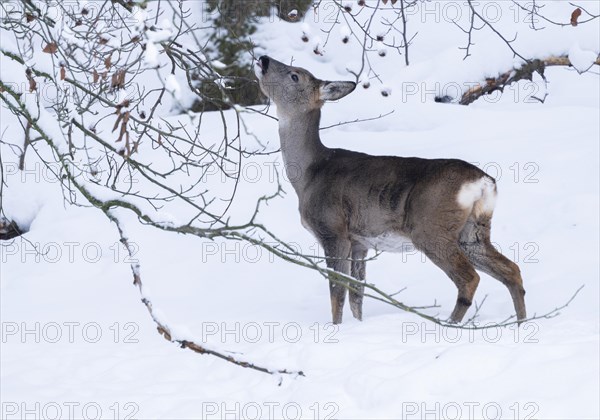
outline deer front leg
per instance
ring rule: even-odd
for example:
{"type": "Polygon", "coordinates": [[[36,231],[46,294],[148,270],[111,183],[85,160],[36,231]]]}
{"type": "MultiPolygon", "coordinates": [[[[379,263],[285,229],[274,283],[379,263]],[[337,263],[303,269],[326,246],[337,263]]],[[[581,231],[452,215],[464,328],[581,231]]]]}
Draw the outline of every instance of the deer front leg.
{"type": "MultiPolygon", "coordinates": [[[[353,245],[352,250],[351,275],[357,280],[364,281],[366,276],[366,264],[365,259],[368,251],[359,245],[353,245]]],[[[349,293],[350,308],[354,317],[355,318],[362,321],[362,309],[364,293],[364,285],[352,284],[349,293]]]]}
{"type": "MultiPolygon", "coordinates": [[[[322,241],[325,253],[328,268],[337,272],[350,275],[350,242],[345,240],[330,240],[322,241]]],[[[339,325],[342,321],[343,309],[347,289],[346,284],[334,275],[330,275],[330,293],[332,316],[332,322],[339,325]]]]}

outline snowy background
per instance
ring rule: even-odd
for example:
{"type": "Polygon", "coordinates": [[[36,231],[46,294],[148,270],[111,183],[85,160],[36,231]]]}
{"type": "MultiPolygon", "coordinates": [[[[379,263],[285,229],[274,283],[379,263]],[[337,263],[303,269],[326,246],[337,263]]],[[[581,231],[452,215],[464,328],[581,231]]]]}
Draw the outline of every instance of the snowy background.
{"type": "MultiPolygon", "coordinates": [[[[316,273],[282,261],[262,249],[241,243],[214,241],[167,233],[139,224],[131,214],[121,213],[140,264],[146,290],[162,317],[181,332],[211,346],[236,353],[260,365],[304,371],[305,377],[267,375],[181,349],[160,337],[131,281],[130,261],[119,242],[114,226],[99,210],[65,205],[59,184],[43,168],[34,153],[28,154],[27,172],[15,171],[14,149],[1,145],[5,185],[2,200],[4,213],[29,229],[23,237],[1,243],[1,418],[78,418],[566,418],[599,419],[599,197],[600,79],[597,66],[582,75],[572,68],[557,67],[546,70],[547,81],[521,82],[469,106],[434,103],[434,97],[508,70],[517,62],[508,48],[492,31],[479,31],[469,59],[463,61],[466,36],[448,18],[447,2],[421,4],[410,18],[417,35],[411,48],[411,66],[391,50],[374,64],[384,84],[373,79],[368,90],[359,85],[349,97],[324,106],[322,126],[394,112],[384,118],[322,130],[324,144],[380,155],[460,158],[480,166],[498,180],[499,194],[491,240],[522,269],[529,315],[545,313],[565,303],[582,284],[585,288],[559,317],[497,330],[474,331],[448,330],[373,300],[365,300],[364,322],[355,321],[347,307],[343,325],[331,326],[328,283],[316,273]],[[548,92],[545,103],[534,100],[548,92]]],[[[323,80],[353,80],[346,68],[360,67],[360,49],[353,38],[346,45],[340,41],[349,29],[338,24],[326,44],[327,8],[315,16],[312,10],[297,24],[265,18],[253,36],[257,56],[264,54],[307,69],[323,80]],[[313,53],[318,43],[323,55],[313,53]]],[[[427,312],[447,318],[457,297],[453,283],[420,253],[385,254],[367,265],[367,280],[391,293],[404,288],[398,299],[413,305],[440,304],[427,312]]],[[[531,31],[508,2],[495,3],[502,10],[497,25],[510,34],[520,31],[514,48],[529,58],[568,54],[580,69],[600,52],[599,23],[531,31]]],[[[276,189],[274,170],[283,168],[279,153],[244,161],[241,182],[229,215],[243,222],[253,210],[256,198],[276,189]]],[[[301,226],[294,191],[285,178],[281,179],[287,195],[270,202],[259,216],[277,235],[307,254],[319,251],[314,238],[301,226]]],[[[513,313],[511,298],[502,284],[483,274],[475,299],[487,297],[478,317],[481,323],[501,321],[513,313]]],[[[271,152],[279,148],[277,122],[258,114],[245,114],[246,124],[271,152]]],[[[3,141],[22,141],[22,129],[4,107],[0,108],[3,141]]],[[[219,136],[220,114],[204,114],[204,137],[219,136]]],[[[550,1],[545,13],[567,22],[572,7],[550,1]]],[[[167,102],[164,118],[193,126],[195,116],[169,114],[167,102]]],[[[0,75],[3,81],[16,77],[9,61],[3,58],[0,75]]],[[[208,188],[229,188],[217,173],[205,181],[208,188]]],[[[584,2],[589,12],[600,13],[598,2],[584,2]]],[[[2,33],[2,48],[11,49],[11,39],[2,33]]],[[[466,17],[467,9],[460,1],[454,4],[466,17]]],[[[253,148],[252,137],[245,137],[245,147],[253,148]]]]}

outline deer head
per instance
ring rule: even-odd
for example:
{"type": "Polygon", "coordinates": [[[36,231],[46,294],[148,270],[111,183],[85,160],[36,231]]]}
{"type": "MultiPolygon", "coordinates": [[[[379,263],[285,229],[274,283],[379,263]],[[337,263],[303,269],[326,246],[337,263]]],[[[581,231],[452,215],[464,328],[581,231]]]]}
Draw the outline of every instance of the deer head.
{"type": "Polygon", "coordinates": [[[308,112],[322,107],[325,101],[338,100],[352,92],[356,88],[356,83],[349,81],[324,81],[317,78],[305,69],[286,65],[267,56],[261,56],[257,61],[256,73],[261,90],[268,97],[277,105],[278,113],[285,115],[295,114],[299,112],[308,112]]]}

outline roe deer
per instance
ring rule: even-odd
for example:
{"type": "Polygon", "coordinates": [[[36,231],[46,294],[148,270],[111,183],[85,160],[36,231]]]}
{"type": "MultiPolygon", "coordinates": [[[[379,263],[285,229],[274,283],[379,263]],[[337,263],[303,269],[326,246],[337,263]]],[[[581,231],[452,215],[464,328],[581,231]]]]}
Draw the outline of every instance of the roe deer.
{"type": "MultiPolygon", "coordinates": [[[[470,306],[480,279],[475,269],[482,271],[502,282],[510,291],[518,320],[526,319],[523,284],[518,266],[496,250],[490,242],[491,220],[496,197],[496,184],[494,179],[478,168],[464,161],[453,159],[430,159],[377,156],[341,149],[330,149],[322,144],[319,134],[321,108],[325,101],[340,99],[353,91],[357,84],[346,81],[321,81],[304,69],[286,65],[267,56],[258,58],[256,72],[261,89],[277,106],[282,155],[288,176],[298,196],[302,224],[317,238],[324,250],[328,268],[365,281],[365,258],[369,249],[397,251],[409,240],[451,278],[458,290],[458,298],[450,318],[451,322],[460,322],[470,306]]],[[[329,279],[333,323],[340,324],[347,288],[329,279]]],[[[350,306],[354,317],[361,321],[364,285],[350,287],[350,306]]]]}

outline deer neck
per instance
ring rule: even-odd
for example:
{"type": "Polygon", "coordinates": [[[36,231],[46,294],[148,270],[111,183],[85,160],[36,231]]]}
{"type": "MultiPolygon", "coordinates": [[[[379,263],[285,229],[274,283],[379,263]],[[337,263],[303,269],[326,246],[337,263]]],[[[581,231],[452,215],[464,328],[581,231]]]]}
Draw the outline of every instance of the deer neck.
{"type": "Polygon", "coordinates": [[[302,195],[308,181],[308,168],[313,164],[327,158],[327,153],[328,149],[322,144],[319,134],[319,128],[321,112],[319,108],[307,112],[300,115],[296,114],[293,116],[279,114],[279,131],[283,158],[287,176],[299,197],[302,195]]]}

